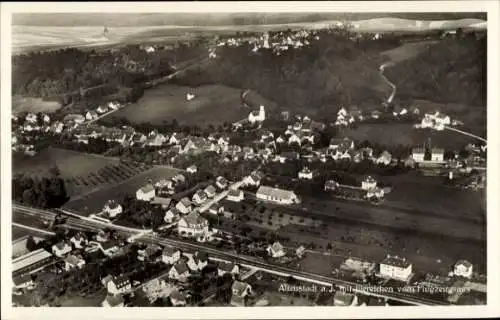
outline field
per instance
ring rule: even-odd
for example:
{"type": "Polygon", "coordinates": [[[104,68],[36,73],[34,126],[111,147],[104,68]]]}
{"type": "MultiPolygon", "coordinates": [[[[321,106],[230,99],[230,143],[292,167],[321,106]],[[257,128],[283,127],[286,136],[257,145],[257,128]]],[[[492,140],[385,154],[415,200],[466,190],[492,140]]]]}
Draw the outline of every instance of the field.
{"type": "MultiPolygon", "coordinates": [[[[153,124],[161,124],[165,121],[169,122],[175,119],[181,124],[205,126],[211,123],[215,125],[221,124],[226,121],[231,122],[237,121],[247,117],[251,110],[242,105],[240,96],[242,91],[240,90],[220,85],[214,85],[202,86],[194,88],[165,84],[146,91],[144,95],[137,103],[129,105],[113,114],[113,117],[120,118],[125,118],[132,123],[142,123],[149,122],[153,124]],[[195,98],[191,101],[187,101],[186,96],[188,92],[195,94],[195,98]]],[[[102,121],[106,121],[105,117],[102,121]]]]}
{"type": "Polygon", "coordinates": [[[14,173],[24,173],[33,176],[44,176],[48,174],[50,169],[56,164],[60,171],[60,176],[64,179],[68,193],[71,197],[92,192],[106,186],[109,186],[125,180],[147,169],[133,164],[120,163],[118,159],[68,150],[55,148],[46,148],[34,157],[25,157],[17,159],[13,161],[14,173]]]}
{"type": "Polygon", "coordinates": [[[412,124],[407,124],[390,123],[386,124],[360,124],[355,128],[351,128],[341,129],[339,135],[349,137],[355,140],[363,141],[369,136],[371,141],[383,145],[404,145],[413,147],[420,146],[430,138],[432,142],[433,146],[451,150],[456,150],[463,147],[470,142],[474,142],[472,138],[448,130],[440,131],[432,131],[429,129],[415,129],[412,124]]]}
{"type": "Polygon", "coordinates": [[[415,57],[426,49],[431,45],[438,41],[421,41],[419,42],[406,43],[394,49],[389,50],[381,53],[382,57],[387,57],[392,63],[397,63],[410,58],[415,57]]]}
{"type": "Polygon", "coordinates": [[[12,113],[17,114],[27,112],[31,112],[36,113],[40,112],[47,113],[52,113],[56,111],[61,108],[60,102],[54,101],[46,101],[39,98],[35,98],[16,96],[12,96],[12,113]]]}
{"type": "Polygon", "coordinates": [[[87,194],[72,198],[64,207],[70,210],[74,210],[83,214],[87,215],[101,211],[104,204],[107,200],[114,199],[120,201],[127,194],[135,195],[135,192],[141,187],[148,183],[148,180],[156,181],[162,178],[169,179],[179,172],[180,170],[174,168],[159,166],[157,166],[137,174],[129,179],[101,188],[93,192],[87,194]]]}

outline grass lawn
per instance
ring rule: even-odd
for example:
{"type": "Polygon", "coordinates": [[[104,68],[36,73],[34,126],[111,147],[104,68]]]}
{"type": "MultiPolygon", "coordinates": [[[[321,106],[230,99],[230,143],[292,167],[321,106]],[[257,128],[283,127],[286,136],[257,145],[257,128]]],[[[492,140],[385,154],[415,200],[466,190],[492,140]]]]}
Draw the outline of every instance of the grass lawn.
{"type": "MultiPolygon", "coordinates": [[[[193,88],[168,84],[164,84],[146,91],[144,95],[137,103],[129,105],[113,114],[109,119],[116,118],[124,118],[133,123],[142,123],[149,122],[153,124],[160,124],[164,121],[171,122],[174,118],[181,124],[205,126],[209,124],[217,125],[226,121],[231,122],[237,121],[247,117],[251,110],[243,106],[240,97],[242,90],[227,87],[220,85],[209,85],[193,88]],[[185,100],[187,92],[195,94],[194,99],[190,101],[185,100]]],[[[105,117],[102,121],[106,121],[105,117]]]]}
{"type": "Polygon", "coordinates": [[[86,215],[100,211],[107,200],[114,199],[120,201],[127,194],[135,195],[135,193],[139,188],[148,183],[149,178],[154,182],[163,178],[169,179],[181,171],[174,168],[159,166],[142,172],[129,179],[123,181],[119,183],[105,187],[90,193],[81,196],[75,197],[64,205],[65,208],[79,212],[86,215]]]}
{"type": "Polygon", "coordinates": [[[61,108],[60,102],[54,101],[46,101],[39,98],[26,97],[18,96],[12,96],[12,113],[15,114],[26,112],[32,112],[36,113],[40,112],[47,113],[52,113],[56,111],[61,108]]]}

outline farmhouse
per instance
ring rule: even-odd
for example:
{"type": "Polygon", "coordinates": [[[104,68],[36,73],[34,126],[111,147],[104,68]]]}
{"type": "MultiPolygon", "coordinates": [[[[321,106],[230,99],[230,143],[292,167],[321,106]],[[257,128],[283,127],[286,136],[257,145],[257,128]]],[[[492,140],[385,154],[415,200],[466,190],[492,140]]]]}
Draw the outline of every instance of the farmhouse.
{"type": "Polygon", "coordinates": [[[78,268],[81,269],[85,264],[85,260],[84,260],[80,257],[73,255],[69,255],[64,259],[65,265],[65,270],[68,271],[74,268],[78,268]]]}
{"type": "Polygon", "coordinates": [[[172,201],[172,199],[170,198],[155,196],[151,202],[152,205],[156,205],[161,206],[162,209],[164,210],[168,209],[172,201]]]}
{"type": "Polygon", "coordinates": [[[244,198],[244,192],[238,189],[231,189],[228,191],[227,200],[235,202],[239,202],[243,200],[244,198]]]}
{"type": "Polygon", "coordinates": [[[388,255],[380,264],[380,273],[381,277],[386,278],[407,282],[410,278],[412,274],[412,264],[404,258],[388,255]]]}
{"type": "Polygon", "coordinates": [[[151,184],[146,184],[148,185],[144,186],[138,190],[137,190],[136,194],[136,198],[139,200],[145,201],[149,201],[153,199],[155,196],[155,189],[153,185],[151,184]]]}
{"type": "Polygon", "coordinates": [[[469,261],[465,260],[458,260],[454,267],[454,275],[467,278],[471,278],[473,270],[473,266],[472,265],[469,261]]]}
{"type": "Polygon", "coordinates": [[[423,162],[425,157],[425,149],[423,148],[414,148],[412,151],[412,157],[417,163],[419,162],[423,162]]]}
{"type": "Polygon", "coordinates": [[[68,253],[72,251],[72,246],[63,241],[61,241],[56,244],[52,246],[52,252],[55,256],[60,257],[60,258],[64,256],[68,253]]]}
{"type": "Polygon", "coordinates": [[[235,275],[239,273],[239,269],[238,265],[232,263],[220,262],[217,265],[218,276],[222,276],[227,273],[229,273],[233,275],[235,275]]]}
{"type": "Polygon", "coordinates": [[[244,282],[236,281],[234,281],[231,288],[232,292],[231,302],[230,303],[234,306],[241,307],[245,306],[245,303],[246,297],[252,293],[252,289],[250,285],[244,282]]]}
{"type": "Polygon", "coordinates": [[[207,266],[208,262],[208,253],[204,252],[197,251],[190,257],[187,263],[188,266],[190,270],[196,272],[196,271],[200,271],[207,266]]]}
{"type": "Polygon", "coordinates": [[[185,306],[186,304],[186,299],[184,295],[177,290],[172,290],[174,291],[170,292],[169,296],[172,306],[176,307],[181,306],[185,306]]]}
{"type": "Polygon", "coordinates": [[[282,257],[286,254],[282,245],[278,242],[274,242],[273,244],[268,246],[266,250],[271,257],[276,258],[282,257]]]}
{"type": "Polygon", "coordinates": [[[124,276],[117,276],[119,277],[115,277],[107,283],[107,287],[108,293],[115,295],[124,293],[129,290],[131,289],[131,284],[129,278],[124,276]]]}
{"type": "Polygon", "coordinates": [[[369,176],[368,176],[362,181],[361,186],[361,187],[363,190],[367,190],[376,188],[377,184],[377,182],[373,177],[369,176]]]}
{"type": "Polygon", "coordinates": [[[192,209],[192,204],[190,200],[186,197],[184,197],[177,203],[175,207],[180,213],[184,214],[188,214],[192,209]]]}
{"type": "Polygon", "coordinates": [[[192,199],[193,203],[197,204],[195,205],[200,205],[204,203],[208,198],[205,192],[201,190],[199,190],[193,195],[192,199]]]}
{"type": "Polygon", "coordinates": [[[261,172],[257,171],[253,171],[250,175],[245,177],[243,181],[244,184],[248,186],[259,186],[260,184],[261,179],[263,178],[263,174],[261,172]]]}
{"type": "Polygon", "coordinates": [[[197,212],[192,212],[186,216],[181,218],[178,223],[177,228],[178,226],[178,232],[180,235],[184,235],[192,237],[196,237],[201,236],[208,233],[209,224],[207,220],[199,215],[197,212]]]}
{"type": "Polygon", "coordinates": [[[103,210],[103,212],[107,214],[109,218],[114,218],[120,214],[122,213],[122,206],[113,200],[108,200],[105,204],[103,210]]]}
{"type": "Polygon", "coordinates": [[[216,194],[216,188],[212,185],[210,185],[204,189],[204,193],[206,194],[208,198],[213,198],[216,194]]]}
{"type": "Polygon", "coordinates": [[[174,221],[178,220],[180,216],[180,212],[175,208],[171,208],[166,212],[164,217],[164,221],[169,224],[174,222],[174,221]]]}
{"type": "Polygon", "coordinates": [[[197,167],[196,165],[192,165],[186,168],[186,170],[187,172],[192,174],[197,172],[197,167]]]}
{"type": "Polygon", "coordinates": [[[170,264],[172,265],[176,263],[180,259],[181,255],[180,250],[169,246],[167,246],[163,249],[162,256],[162,261],[166,264],[170,264]]]}
{"type": "Polygon", "coordinates": [[[431,161],[440,162],[444,161],[444,149],[440,148],[432,148],[431,151],[431,161]]]}
{"type": "Polygon", "coordinates": [[[258,190],[256,194],[257,199],[266,201],[270,201],[275,202],[281,204],[287,204],[300,203],[300,201],[296,194],[292,191],[284,190],[276,188],[265,186],[261,186],[258,190]]]}
{"type": "Polygon", "coordinates": [[[181,260],[180,260],[172,266],[168,274],[168,275],[170,279],[174,279],[182,282],[187,281],[187,280],[190,275],[189,269],[185,262],[181,260]]]}
{"type": "Polygon", "coordinates": [[[103,114],[109,111],[107,107],[108,106],[104,106],[103,105],[99,106],[96,110],[97,113],[102,114],[103,114]]]}
{"type": "Polygon", "coordinates": [[[299,179],[312,180],[313,178],[313,173],[308,167],[304,167],[301,171],[298,172],[298,177],[299,179]]]}
{"type": "Polygon", "coordinates": [[[387,151],[383,151],[377,159],[376,162],[378,164],[388,165],[390,164],[392,159],[392,155],[387,151]]]}
{"type": "Polygon", "coordinates": [[[324,189],[326,191],[335,191],[339,186],[339,185],[336,181],[332,180],[328,180],[325,182],[324,189]]]}
{"type": "Polygon", "coordinates": [[[227,179],[221,176],[218,176],[216,179],[216,183],[215,183],[218,189],[222,190],[226,188],[227,188],[228,184],[229,183],[227,179]]]}
{"type": "Polygon", "coordinates": [[[97,113],[95,111],[91,110],[92,111],[88,111],[85,115],[86,120],[90,121],[93,120],[97,119],[99,117],[97,113]]]}

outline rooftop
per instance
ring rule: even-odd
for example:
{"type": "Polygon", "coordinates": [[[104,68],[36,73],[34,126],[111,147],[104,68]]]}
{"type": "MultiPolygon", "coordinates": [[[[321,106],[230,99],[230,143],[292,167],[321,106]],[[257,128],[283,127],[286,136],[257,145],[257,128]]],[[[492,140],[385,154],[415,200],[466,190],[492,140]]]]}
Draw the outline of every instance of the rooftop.
{"type": "Polygon", "coordinates": [[[397,256],[388,256],[380,263],[382,264],[389,265],[402,268],[406,268],[410,266],[411,266],[411,264],[406,258],[402,258],[397,256]]]}
{"type": "Polygon", "coordinates": [[[274,188],[266,186],[262,186],[258,189],[257,194],[261,194],[270,197],[282,199],[285,198],[291,198],[295,197],[295,193],[291,191],[277,188],[274,188]]]}

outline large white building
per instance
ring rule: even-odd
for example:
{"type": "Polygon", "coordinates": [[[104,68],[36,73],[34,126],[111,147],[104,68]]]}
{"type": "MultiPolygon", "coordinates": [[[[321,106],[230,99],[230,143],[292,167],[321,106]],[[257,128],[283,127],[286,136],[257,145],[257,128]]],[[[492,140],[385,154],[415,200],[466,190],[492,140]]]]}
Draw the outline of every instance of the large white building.
{"type": "Polygon", "coordinates": [[[444,149],[440,148],[433,148],[431,151],[431,161],[440,162],[444,161],[444,149]]]}
{"type": "Polygon", "coordinates": [[[269,201],[281,204],[289,204],[300,203],[300,200],[296,194],[292,191],[285,190],[277,188],[274,188],[266,186],[261,186],[258,190],[256,194],[257,199],[267,201],[269,201]]]}
{"type": "Polygon", "coordinates": [[[204,218],[200,216],[197,212],[192,212],[185,216],[180,219],[177,226],[178,232],[181,235],[192,237],[197,237],[202,236],[208,233],[209,225],[208,221],[204,218]]]}
{"type": "Polygon", "coordinates": [[[265,113],[265,109],[263,105],[261,105],[258,112],[251,112],[248,116],[248,121],[253,124],[254,123],[258,122],[262,122],[264,121],[266,117],[265,113]]]}
{"type": "Polygon", "coordinates": [[[423,148],[414,148],[412,151],[412,157],[414,161],[418,163],[419,162],[423,162],[425,157],[425,149],[423,148]]]}
{"type": "Polygon", "coordinates": [[[388,255],[380,264],[380,275],[381,277],[393,279],[406,282],[409,280],[412,274],[412,264],[405,258],[394,256],[388,255]]]}

